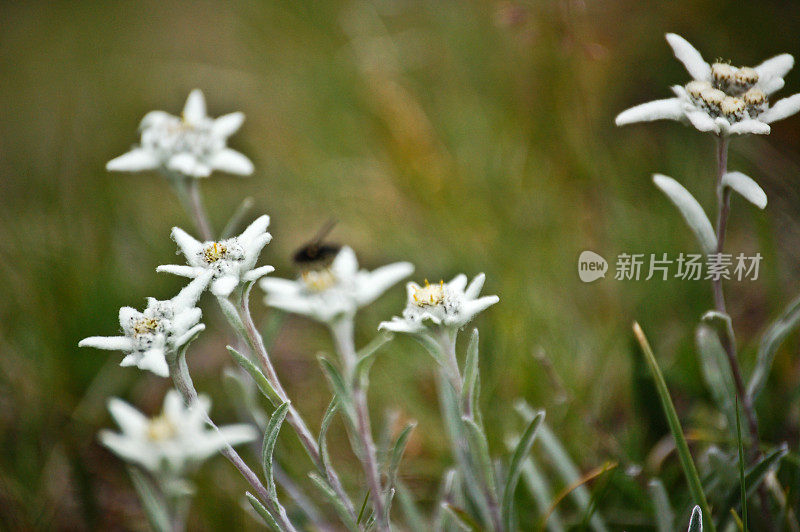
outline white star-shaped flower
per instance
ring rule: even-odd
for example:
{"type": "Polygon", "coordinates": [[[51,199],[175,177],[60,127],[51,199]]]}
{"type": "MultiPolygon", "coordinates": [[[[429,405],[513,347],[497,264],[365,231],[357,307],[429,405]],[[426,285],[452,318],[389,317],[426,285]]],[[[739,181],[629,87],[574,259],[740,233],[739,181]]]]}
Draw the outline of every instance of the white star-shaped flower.
{"type": "Polygon", "coordinates": [[[680,36],[670,33],[665,36],[677,59],[681,61],[694,80],[683,86],[673,86],[674,98],[658,100],[638,105],[619,114],[615,121],[618,126],[639,122],[667,119],[687,122],[702,132],[711,132],[724,136],[735,134],[770,134],[770,123],[789,117],[800,110],[800,93],[780,100],[770,107],[769,96],[784,87],[783,77],[793,68],[794,58],[788,54],[782,54],[767,60],[755,67],[734,67],[727,63],[716,63],[709,65],[692,45],[680,36]]]}
{"type": "Polygon", "coordinates": [[[171,389],[165,397],[162,414],[150,419],[127,403],[117,398],[110,399],[108,405],[109,411],[122,432],[116,433],[109,430],[102,430],[99,435],[101,443],[124,460],[138,465],[155,474],[182,475],[225,447],[226,442],[232,446],[253,441],[257,436],[257,431],[251,425],[241,424],[220,427],[218,432],[205,426],[205,420],[210,408],[210,399],[201,395],[193,407],[187,407],[177,391],[171,389]]]}
{"type": "Polygon", "coordinates": [[[199,277],[190,283],[176,296],[170,300],[160,301],[149,297],[147,306],[142,313],[131,307],[122,307],[119,312],[119,320],[123,335],[106,337],[88,337],[79,342],[79,347],[91,347],[108,350],[118,350],[127,353],[120,366],[136,366],[143,370],[148,370],[162,377],[169,377],[168,358],[176,356],[182,347],[206,327],[199,322],[203,312],[194,306],[211,279],[211,273],[199,277]]]}
{"type": "Polygon", "coordinates": [[[162,111],[152,111],[143,118],[140,125],[141,138],[140,145],[107,163],[107,169],[111,171],[127,171],[131,172],[160,169],[194,178],[206,178],[215,170],[240,175],[250,175],[253,171],[253,164],[245,155],[227,147],[227,139],[240,128],[244,120],[244,114],[240,112],[229,113],[215,119],[207,116],[204,96],[198,88],[189,94],[181,118],[162,111]]]}
{"type": "Polygon", "coordinates": [[[381,322],[379,329],[395,332],[414,334],[424,333],[431,327],[439,329],[458,329],[464,326],[479,313],[500,300],[496,295],[478,297],[485,280],[485,275],[481,273],[467,286],[467,277],[461,273],[448,283],[429,284],[426,280],[424,287],[413,282],[407,283],[407,304],[401,317],[394,317],[391,321],[381,322]]]}
{"type": "Polygon", "coordinates": [[[273,278],[265,278],[259,284],[266,294],[265,303],[269,306],[289,312],[303,315],[324,323],[332,323],[337,319],[344,316],[353,316],[358,309],[371,303],[396,283],[410,275],[414,269],[413,265],[407,262],[400,262],[387,265],[371,271],[360,269],[354,251],[348,247],[343,247],[333,260],[329,267],[304,270],[296,280],[273,278]]]}
{"type": "Polygon", "coordinates": [[[171,235],[186,259],[188,265],[159,265],[157,271],[192,278],[201,276],[210,269],[213,273],[210,289],[213,294],[220,297],[228,297],[240,283],[254,281],[275,270],[272,266],[255,267],[262,249],[271,241],[271,234],[267,232],[270,219],[268,215],[263,215],[250,224],[240,235],[221,241],[200,242],[178,227],[173,227],[171,235]]]}

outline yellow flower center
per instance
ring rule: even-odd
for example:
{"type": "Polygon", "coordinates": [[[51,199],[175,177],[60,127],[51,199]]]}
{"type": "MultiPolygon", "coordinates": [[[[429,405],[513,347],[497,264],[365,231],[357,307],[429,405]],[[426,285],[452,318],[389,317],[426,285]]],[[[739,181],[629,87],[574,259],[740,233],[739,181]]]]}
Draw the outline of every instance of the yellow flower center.
{"type": "Polygon", "coordinates": [[[308,289],[312,291],[319,292],[325,291],[335,285],[338,281],[334,273],[328,268],[318,270],[306,270],[301,273],[301,277],[308,289]]]}
{"type": "Polygon", "coordinates": [[[227,246],[221,243],[217,242],[213,242],[205,247],[203,251],[203,257],[206,263],[210,264],[216,262],[221,259],[225,258],[228,252],[227,246]]]}
{"type": "Polygon", "coordinates": [[[151,419],[148,424],[146,434],[148,439],[153,442],[162,442],[170,439],[176,436],[177,432],[176,428],[172,422],[163,414],[151,419]]]}
{"type": "Polygon", "coordinates": [[[143,317],[135,322],[133,325],[133,330],[135,335],[150,334],[156,331],[158,327],[159,321],[153,318],[143,317]]]}
{"type": "Polygon", "coordinates": [[[412,295],[414,304],[420,307],[433,306],[441,304],[444,300],[445,294],[443,281],[432,285],[431,285],[426,278],[424,286],[415,289],[414,293],[412,295]]]}

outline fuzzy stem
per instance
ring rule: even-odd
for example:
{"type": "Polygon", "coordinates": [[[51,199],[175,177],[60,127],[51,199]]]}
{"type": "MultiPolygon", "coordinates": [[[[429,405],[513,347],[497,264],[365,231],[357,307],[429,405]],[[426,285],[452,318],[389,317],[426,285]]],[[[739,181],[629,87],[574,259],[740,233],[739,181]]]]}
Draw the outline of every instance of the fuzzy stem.
{"type": "Polygon", "coordinates": [[[363,387],[361,377],[355,374],[357,355],[354,344],[353,319],[349,316],[340,319],[333,323],[330,328],[338,354],[343,365],[345,383],[351,387],[356,416],[356,427],[361,446],[360,456],[365,475],[370,489],[370,497],[376,518],[376,526],[380,531],[390,531],[389,518],[385,504],[384,493],[378,467],[377,453],[372,434],[366,392],[363,387]]]}
{"type": "MultiPolygon", "coordinates": [[[[339,478],[333,467],[323,461],[317,442],[303,419],[294,406],[290,403],[286,419],[296,432],[301,443],[317,469],[324,474],[330,485],[340,498],[352,518],[356,519],[355,509],[350,499],[347,495],[339,478]]],[[[282,401],[287,401],[288,397],[271,362],[262,337],[255,326],[250,310],[249,301],[250,285],[242,291],[239,308],[240,317],[244,325],[244,331],[239,331],[238,327],[233,327],[237,332],[244,333],[244,339],[258,359],[266,377],[277,393],[282,401]]]]}
{"type": "MultiPolygon", "coordinates": [[[[728,147],[729,141],[727,137],[718,137],[716,155],[717,162],[716,191],[718,206],[718,211],[716,231],[717,237],[717,246],[716,253],[723,253],[727,227],[730,212],[730,189],[722,185],[722,180],[727,171],[728,147]]],[[[734,380],[735,386],[746,417],[753,447],[758,448],[758,429],[757,420],[752,403],[747,393],[736,353],[735,340],[722,331],[720,331],[719,337],[727,357],[734,380]]],[[[718,312],[727,313],[722,281],[722,277],[712,280],[712,285],[714,294],[715,308],[718,312]]]]}
{"type": "Polygon", "coordinates": [[[172,185],[179,199],[187,213],[191,216],[194,222],[195,226],[203,240],[208,241],[213,240],[213,234],[207,213],[205,210],[199,188],[196,178],[173,172],[164,171],[168,180],[172,185]]]}
{"type": "MultiPolygon", "coordinates": [[[[284,509],[272,500],[268,492],[258,477],[247,465],[239,455],[222,436],[221,432],[206,412],[202,412],[205,422],[221,436],[224,446],[220,453],[231,462],[252,487],[260,499],[270,511],[273,517],[287,532],[296,530],[288,518],[284,509]]],[[[201,408],[198,402],[198,397],[189,373],[185,358],[185,354],[181,353],[169,361],[170,374],[177,389],[189,407],[201,408]]]]}
{"type": "MultiPolygon", "coordinates": [[[[437,339],[447,365],[444,369],[456,395],[456,400],[462,415],[474,421],[474,414],[471,407],[471,401],[461,401],[463,384],[456,353],[456,347],[457,331],[441,331],[437,339]]],[[[497,494],[480,474],[475,476],[480,479],[481,489],[491,518],[493,529],[497,532],[503,531],[504,527],[497,494]]]]}

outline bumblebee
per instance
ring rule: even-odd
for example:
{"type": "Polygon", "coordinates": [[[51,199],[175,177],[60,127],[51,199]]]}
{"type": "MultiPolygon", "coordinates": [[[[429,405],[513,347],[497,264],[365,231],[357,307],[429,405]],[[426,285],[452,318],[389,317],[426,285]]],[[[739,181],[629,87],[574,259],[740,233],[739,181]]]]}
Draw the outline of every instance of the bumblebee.
{"type": "Polygon", "coordinates": [[[313,239],[294,252],[293,257],[293,261],[296,266],[301,272],[316,271],[323,270],[329,268],[341,249],[341,245],[325,241],[325,239],[332,230],[336,223],[334,220],[330,220],[324,225],[313,239]]]}

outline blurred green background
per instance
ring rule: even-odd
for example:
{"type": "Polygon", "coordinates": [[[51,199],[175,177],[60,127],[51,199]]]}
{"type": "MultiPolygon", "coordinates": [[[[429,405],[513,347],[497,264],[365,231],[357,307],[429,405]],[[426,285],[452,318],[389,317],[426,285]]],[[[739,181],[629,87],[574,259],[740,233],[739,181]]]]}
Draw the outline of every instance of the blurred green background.
{"type": "MultiPolygon", "coordinates": [[[[614,128],[614,115],[633,104],[670,96],[668,86],[689,79],[662,37],[667,30],[686,36],[708,59],[731,58],[735,64],[754,64],[781,51],[799,55],[800,4],[784,2],[571,2],[445,1],[159,2],[4,2],[0,14],[0,369],[0,528],[141,529],[145,521],[122,463],[96,442],[98,429],[113,426],[104,405],[110,395],[122,396],[148,413],[157,412],[169,382],[118,364],[119,354],[76,348],[83,336],[116,333],[118,307],[143,305],[145,296],[172,297],[182,280],[154,272],[156,265],[175,262],[171,226],[192,227],[176,198],[158,174],[110,174],[103,165],[138,141],[137,123],[149,109],[179,112],[190,89],[203,88],[212,117],[240,109],[248,118],[230,144],[253,159],[257,172],[247,179],[216,175],[201,184],[214,224],[219,230],[244,196],[255,198],[255,214],[269,213],[274,240],[261,256],[283,276],[293,276],[289,254],[331,217],[339,221],[332,238],[355,248],[365,267],[410,259],[419,281],[487,272],[486,294],[498,294],[502,302],[480,317],[483,406],[493,451],[503,452],[505,435],[520,428],[511,404],[517,396],[547,410],[548,419],[584,472],[611,459],[621,465],[599,507],[613,529],[645,529],[652,516],[641,490],[650,476],[662,475],[681,513],[689,506],[675,457],[653,470],[646,458],[667,432],[651,382],[630,334],[631,321],[639,320],[651,338],[687,431],[708,432],[718,421],[702,382],[692,340],[697,318],[712,305],[710,289],[705,282],[604,280],[583,285],[576,274],[577,256],[588,248],[613,262],[618,253],[697,252],[697,246],[678,215],[649,180],[653,171],[669,174],[687,186],[713,212],[713,140],[675,122],[614,128]]],[[[726,285],[745,368],[751,367],[758,335],[800,288],[797,264],[800,257],[800,118],[776,124],[770,137],[733,140],[730,166],[756,178],[771,200],[764,213],[736,198],[728,248],[731,252],[760,250],[764,257],[760,280],[726,285]]],[[[440,476],[451,461],[437,413],[433,362],[412,342],[400,338],[379,358],[372,373],[370,398],[375,422],[388,408],[419,421],[400,474],[427,510],[434,504],[440,476]]],[[[289,316],[272,340],[272,356],[295,404],[316,428],[329,396],[313,354],[331,348],[320,326],[289,316]]],[[[190,529],[256,527],[239,505],[244,483],[221,457],[201,469],[190,529]]],[[[758,404],[764,439],[797,445],[799,425],[797,341],[780,350],[767,390],[758,404]]],[[[213,416],[220,424],[235,421],[235,411],[219,383],[231,335],[210,300],[202,300],[209,330],[190,349],[189,362],[199,389],[215,398],[213,416]]],[[[359,316],[358,343],[371,339],[379,322],[401,311],[405,293],[399,286],[359,316]]],[[[354,493],[360,486],[359,469],[339,423],[331,435],[338,469],[354,493]]],[[[310,466],[289,431],[281,436],[280,462],[301,479],[310,466]]],[[[800,75],[790,74],[783,95],[800,90],[800,75]]],[[[272,316],[257,298],[253,310],[262,321],[272,316]]]]}

